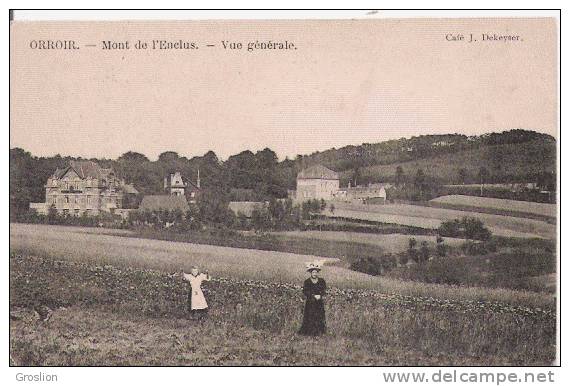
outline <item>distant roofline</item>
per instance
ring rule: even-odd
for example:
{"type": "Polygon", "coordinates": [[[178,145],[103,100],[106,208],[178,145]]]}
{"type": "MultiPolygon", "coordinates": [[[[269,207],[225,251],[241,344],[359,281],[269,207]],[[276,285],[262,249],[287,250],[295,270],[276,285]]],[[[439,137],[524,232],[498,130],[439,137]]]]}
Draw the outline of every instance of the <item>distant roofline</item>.
{"type": "Polygon", "coordinates": [[[333,181],[340,180],[340,176],[339,173],[321,164],[316,164],[301,170],[296,176],[297,180],[329,180],[333,181]],[[323,173],[319,176],[314,176],[308,177],[304,175],[309,174],[315,169],[319,169],[324,170],[325,173],[330,175],[323,175],[323,173]]]}

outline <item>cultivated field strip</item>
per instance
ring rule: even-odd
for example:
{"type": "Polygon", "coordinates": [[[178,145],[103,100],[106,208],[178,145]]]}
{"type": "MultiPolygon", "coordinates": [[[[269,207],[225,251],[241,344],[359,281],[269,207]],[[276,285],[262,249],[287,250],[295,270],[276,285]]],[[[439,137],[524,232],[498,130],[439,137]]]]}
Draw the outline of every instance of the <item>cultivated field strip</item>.
{"type": "MultiPolygon", "coordinates": [[[[436,236],[415,235],[393,234],[380,234],[334,231],[289,231],[285,232],[276,232],[276,234],[294,238],[315,239],[330,241],[337,241],[359,243],[377,246],[385,253],[397,253],[408,250],[409,241],[412,237],[419,243],[426,241],[433,247],[436,243],[436,236]]],[[[465,239],[451,238],[445,237],[445,244],[456,247],[465,242],[465,239]]]]}
{"type": "Polygon", "coordinates": [[[335,207],[334,214],[327,211],[324,214],[334,217],[349,218],[427,228],[435,229],[439,227],[442,221],[458,219],[467,216],[479,218],[489,228],[494,235],[510,237],[537,237],[554,239],[556,235],[556,225],[545,223],[544,221],[483,213],[468,212],[450,209],[436,208],[402,204],[371,205],[338,203],[335,207]]]}
{"type": "Polygon", "coordinates": [[[157,270],[104,265],[15,254],[10,255],[10,353],[18,364],[42,366],[56,365],[223,365],[233,364],[336,365],[363,364],[424,365],[428,364],[469,365],[548,365],[554,360],[556,349],[556,319],[554,309],[544,309],[478,300],[461,299],[456,301],[427,297],[387,294],[379,291],[330,288],[326,296],[327,334],[319,339],[319,351],[313,339],[298,336],[303,300],[300,285],[223,277],[218,277],[203,286],[211,308],[204,322],[186,320],[186,299],[188,288],[180,277],[157,270]],[[47,307],[52,310],[51,319],[40,321],[35,314],[47,307]],[[156,336],[166,330],[168,335],[156,336]]]}
{"type": "Polygon", "coordinates": [[[554,204],[530,202],[504,199],[493,198],[461,195],[448,195],[432,199],[431,202],[468,206],[503,210],[508,210],[526,213],[556,217],[556,205],[554,204]]]}

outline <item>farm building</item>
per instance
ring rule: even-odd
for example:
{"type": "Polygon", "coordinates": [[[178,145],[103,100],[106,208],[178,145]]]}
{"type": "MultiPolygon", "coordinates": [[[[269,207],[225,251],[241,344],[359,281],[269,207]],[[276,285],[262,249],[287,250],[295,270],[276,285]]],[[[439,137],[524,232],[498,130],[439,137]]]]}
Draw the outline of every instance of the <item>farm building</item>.
{"type": "Polygon", "coordinates": [[[335,195],[338,191],[340,186],[339,174],[321,165],[316,165],[301,171],[297,176],[297,182],[296,199],[299,201],[303,201],[313,199],[323,199],[328,200],[333,199],[335,195]]]}
{"type": "Polygon", "coordinates": [[[190,208],[185,196],[183,195],[145,195],[138,209],[139,212],[150,211],[172,211],[179,210],[183,213],[186,213],[190,208]]]}
{"type": "Polygon", "coordinates": [[[128,197],[139,193],[132,185],[127,184],[121,179],[117,177],[111,168],[102,168],[94,161],[81,160],[79,161],[70,161],[69,165],[62,169],[58,169],[49,177],[45,186],[46,192],[46,201],[42,203],[30,203],[30,208],[42,214],[47,214],[50,207],[55,208],[59,214],[80,215],[97,215],[103,212],[113,213],[123,208],[124,201],[128,201],[128,197]]]}
{"type": "Polygon", "coordinates": [[[386,190],[392,186],[389,184],[374,183],[376,184],[370,184],[366,186],[359,186],[351,187],[350,185],[346,188],[339,189],[339,190],[335,196],[335,199],[343,201],[356,201],[367,202],[372,201],[376,203],[384,203],[387,197],[386,190]]]}

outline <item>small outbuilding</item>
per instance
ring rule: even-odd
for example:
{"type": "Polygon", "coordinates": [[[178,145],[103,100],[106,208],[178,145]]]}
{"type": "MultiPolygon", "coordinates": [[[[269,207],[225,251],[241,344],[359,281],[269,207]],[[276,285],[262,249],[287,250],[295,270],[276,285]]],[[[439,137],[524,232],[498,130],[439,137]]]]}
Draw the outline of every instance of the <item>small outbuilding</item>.
{"type": "Polygon", "coordinates": [[[149,211],[172,211],[179,210],[183,213],[186,213],[190,208],[187,200],[184,195],[145,195],[138,209],[140,212],[149,211]]]}

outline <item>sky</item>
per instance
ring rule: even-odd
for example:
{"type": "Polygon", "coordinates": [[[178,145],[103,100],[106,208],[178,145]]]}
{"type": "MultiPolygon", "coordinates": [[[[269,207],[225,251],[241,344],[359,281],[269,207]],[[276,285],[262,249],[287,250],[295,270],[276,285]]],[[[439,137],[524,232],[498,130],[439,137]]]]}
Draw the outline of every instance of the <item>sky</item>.
{"type": "Polygon", "coordinates": [[[115,158],[127,151],[137,151],[155,160],[163,151],[174,151],[189,158],[213,150],[222,160],[241,151],[271,148],[281,159],[352,144],[373,143],[414,135],[457,133],[473,135],[516,128],[530,129],[558,136],[557,78],[557,26],[554,19],[510,19],[428,19],[229,21],[113,22],[13,22],[11,26],[10,111],[10,147],[20,147],[38,156],[62,155],[115,158]],[[195,42],[197,50],[134,50],[134,43],[140,40],[151,44],[155,40],[195,42]],[[79,50],[42,50],[30,48],[39,40],[74,39],[79,50]],[[296,49],[247,51],[248,42],[292,42],[296,49]],[[482,34],[520,36],[517,42],[482,41],[482,34]],[[102,41],[123,42],[129,40],[130,50],[103,50],[102,41]],[[463,35],[467,41],[472,33],[478,42],[450,41],[446,37],[463,35]],[[222,41],[244,44],[244,49],[223,49],[222,41]]]}

